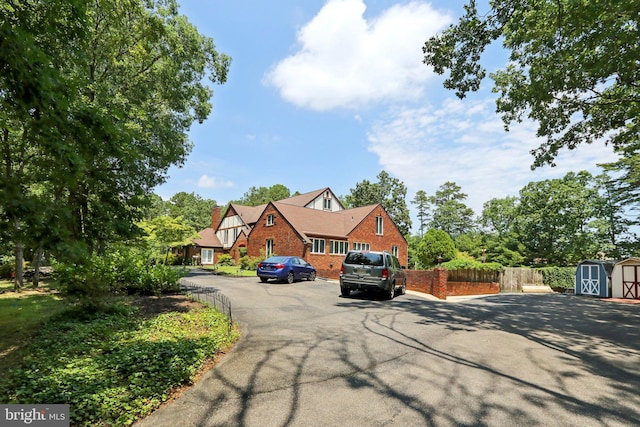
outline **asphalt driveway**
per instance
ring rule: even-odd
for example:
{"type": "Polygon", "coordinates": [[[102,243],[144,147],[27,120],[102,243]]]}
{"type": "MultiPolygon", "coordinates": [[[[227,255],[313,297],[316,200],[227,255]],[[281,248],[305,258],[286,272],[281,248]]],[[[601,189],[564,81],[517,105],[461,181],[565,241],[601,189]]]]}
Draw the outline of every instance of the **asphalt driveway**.
{"type": "Polygon", "coordinates": [[[193,388],[137,425],[142,426],[493,426],[623,426],[640,425],[640,305],[619,304],[592,298],[555,294],[535,295],[509,294],[442,302],[411,293],[388,301],[355,292],[348,298],[340,297],[338,283],[325,281],[263,284],[255,278],[229,278],[200,274],[189,278],[193,283],[219,288],[231,301],[234,320],[240,324],[243,336],[234,349],[193,388]]]}

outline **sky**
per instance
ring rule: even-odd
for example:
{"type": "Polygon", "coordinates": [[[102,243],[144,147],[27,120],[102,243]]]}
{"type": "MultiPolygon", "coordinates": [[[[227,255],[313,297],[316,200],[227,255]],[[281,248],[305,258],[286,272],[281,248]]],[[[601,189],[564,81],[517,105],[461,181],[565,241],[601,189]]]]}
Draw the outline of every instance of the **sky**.
{"type": "MultiPolygon", "coordinates": [[[[305,193],[329,186],[337,196],[345,196],[362,180],[374,181],[382,169],[407,186],[407,204],[413,216],[413,229],[418,229],[414,206],[410,203],[419,189],[432,196],[446,181],[455,182],[468,197],[464,202],[479,215],[486,200],[516,195],[528,182],[559,178],[571,171],[601,172],[596,164],[617,160],[611,148],[601,144],[579,146],[577,150],[561,152],[554,167],[546,166],[532,171],[533,156],[529,152],[543,142],[536,137],[537,124],[526,120],[505,132],[501,118],[495,111],[496,94],[491,93],[492,81],[486,78],[480,91],[460,100],[442,85],[444,78],[422,63],[424,41],[456,21],[462,14],[463,1],[321,0],[235,1],[221,0],[179,0],[181,12],[205,35],[213,38],[217,50],[233,58],[225,85],[213,85],[213,112],[203,124],[194,123],[189,134],[193,149],[182,168],[171,167],[167,182],[154,190],[166,200],[182,190],[222,204],[242,197],[250,188],[283,184],[293,192],[305,193]]],[[[500,46],[490,47],[482,62],[489,72],[505,67],[509,56],[500,46]]]]}

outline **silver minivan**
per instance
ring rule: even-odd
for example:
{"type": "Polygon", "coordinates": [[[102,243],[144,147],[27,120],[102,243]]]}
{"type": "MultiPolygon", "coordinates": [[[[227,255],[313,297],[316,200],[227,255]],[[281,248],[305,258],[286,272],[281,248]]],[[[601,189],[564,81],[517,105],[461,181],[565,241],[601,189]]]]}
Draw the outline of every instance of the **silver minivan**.
{"type": "Polygon", "coordinates": [[[348,296],[352,290],[374,291],[383,292],[388,299],[393,299],[398,289],[402,295],[406,292],[406,275],[397,258],[392,254],[385,252],[363,251],[349,251],[345,257],[342,264],[340,274],[340,281],[341,295],[348,296]]]}

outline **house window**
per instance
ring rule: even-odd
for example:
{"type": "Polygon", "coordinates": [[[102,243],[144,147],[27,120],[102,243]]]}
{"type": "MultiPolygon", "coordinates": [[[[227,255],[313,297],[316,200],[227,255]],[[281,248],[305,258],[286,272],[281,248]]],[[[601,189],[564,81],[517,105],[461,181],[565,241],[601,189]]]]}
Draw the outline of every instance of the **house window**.
{"type": "Polygon", "coordinates": [[[325,252],[325,240],[323,239],[311,239],[312,246],[311,251],[311,253],[322,254],[326,253],[325,252]]]}
{"type": "Polygon", "coordinates": [[[223,232],[223,242],[224,244],[228,244],[229,240],[229,229],[225,229],[223,232]]]}
{"type": "Polygon", "coordinates": [[[201,249],[201,263],[204,264],[213,264],[213,249],[203,249],[205,248],[201,249]]]}
{"type": "Polygon", "coordinates": [[[330,243],[330,254],[334,254],[343,255],[347,253],[348,251],[348,242],[346,241],[339,241],[331,240],[330,243]]]}
{"type": "Polygon", "coordinates": [[[266,225],[269,226],[275,225],[274,224],[274,215],[272,214],[268,214],[270,215],[267,215],[266,225]]]}
{"type": "Polygon", "coordinates": [[[326,210],[331,210],[331,199],[329,198],[324,198],[323,201],[323,209],[326,210]]]}
{"type": "Polygon", "coordinates": [[[376,234],[378,235],[382,235],[383,233],[383,217],[379,216],[377,217],[376,218],[376,234]]]}
{"type": "Polygon", "coordinates": [[[368,251],[370,250],[370,244],[366,243],[353,242],[353,250],[357,250],[368,251]]]}
{"type": "Polygon", "coordinates": [[[274,244],[273,239],[268,239],[266,240],[265,253],[266,257],[269,257],[273,255],[274,251],[274,244]]]}
{"type": "Polygon", "coordinates": [[[392,247],[391,251],[394,256],[398,257],[398,246],[392,246],[392,247]]]}

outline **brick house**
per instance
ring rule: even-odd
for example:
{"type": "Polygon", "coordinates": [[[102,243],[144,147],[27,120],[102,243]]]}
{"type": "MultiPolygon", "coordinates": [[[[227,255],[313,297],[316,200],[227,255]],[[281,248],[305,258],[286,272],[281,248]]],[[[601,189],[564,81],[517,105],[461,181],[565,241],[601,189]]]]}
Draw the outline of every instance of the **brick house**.
{"type": "Polygon", "coordinates": [[[360,249],[376,251],[387,251],[395,254],[403,266],[408,264],[408,244],[382,205],[378,204],[346,210],[329,187],[311,192],[259,206],[253,207],[231,204],[222,219],[220,216],[221,209],[217,207],[212,210],[212,228],[204,230],[200,235],[209,235],[209,230],[215,229],[215,235],[223,252],[228,253],[237,261],[244,254],[255,257],[268,256],[272,254],[299,256],[314,265],[320,277],[337,278],[342,260],[349,249],[360,249]]]}
{"type": "MultiPolygon", "coordinates": [[[[218,256],[224,253],[223,246],[215,232],[215,228],[211,226],[197,233],[201,238],[195,239],[191,245],[180,248],[174,248],[174,253],[185,260],[191,260],[193,264],[210,265],[217,263],[218,256]]],[[[217,225],[220,221],[220,208],[212,208],[212,223],[217,225]]]]}

